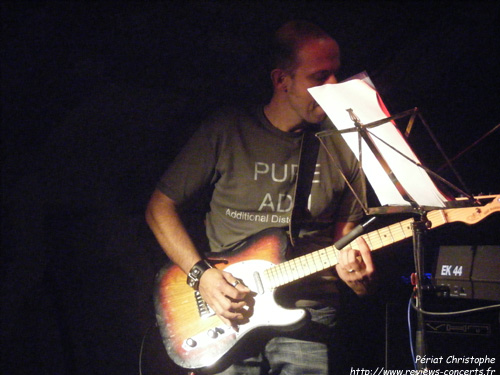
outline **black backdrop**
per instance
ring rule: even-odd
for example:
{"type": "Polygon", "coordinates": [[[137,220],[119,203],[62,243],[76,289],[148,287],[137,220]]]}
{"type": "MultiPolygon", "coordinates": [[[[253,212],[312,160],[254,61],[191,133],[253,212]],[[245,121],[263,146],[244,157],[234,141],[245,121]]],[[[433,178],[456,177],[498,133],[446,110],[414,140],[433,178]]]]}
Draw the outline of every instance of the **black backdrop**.
{"type": "MultiPolygon", "coordinates": [[[[500,120],[498,32],[499,6],[494,2],[342,2],[328,1],[276,2],[6,2],[2,3],[2,363],[8,373],[87,374],[137,373],[140,343],[154,319],[151,298],[155,271],[166,261],[145,226],[142,213],[157,178],[201,119],[217,106],[238,102],[259,103],[270,94],[264,54],[268,36],[283,22],[292,18],[310,19],[326,28],[341,44],[343,63],[340,79],[367,70],[392,114],[418,106],[449,158],[465,151],[454,163],[471,193],[500,193],[498,145],[500,130],[492,131],[500,120]]],[[[383,311],[387,300],[405,300],[410,288],[398,281],[412,270],[410,243],[378,254],[387,286],[375,299],[355,303],[354,324],[345,367],[384,365],[383,311]]],[[[431,244],[499,244],[498,219],[491,217],[474,227],[451,226],[431,236],[431,244]]],[[[176,371],[166,359],[153,330],[145,337],[144,373],[172,373],[176,371]]],[[[420,128],[409,139],[423,161],[436,170],[443,162],[420,128]]],[[[456,179],[447,168],[438,171],[456,183],[456,179]]]]}

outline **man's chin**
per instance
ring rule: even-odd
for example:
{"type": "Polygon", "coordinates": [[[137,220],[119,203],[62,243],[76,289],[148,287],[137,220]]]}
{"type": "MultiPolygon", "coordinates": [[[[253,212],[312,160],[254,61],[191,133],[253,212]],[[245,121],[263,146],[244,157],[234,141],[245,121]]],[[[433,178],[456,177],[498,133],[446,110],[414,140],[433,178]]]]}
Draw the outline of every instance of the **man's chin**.
{"type": "Polygon", "coordinates": [[[326,114],[321,107],[316,107],[312,114],[311,115],[311,123],[319,123],[323,121],[324,121],[327,116],[326,114]]]}

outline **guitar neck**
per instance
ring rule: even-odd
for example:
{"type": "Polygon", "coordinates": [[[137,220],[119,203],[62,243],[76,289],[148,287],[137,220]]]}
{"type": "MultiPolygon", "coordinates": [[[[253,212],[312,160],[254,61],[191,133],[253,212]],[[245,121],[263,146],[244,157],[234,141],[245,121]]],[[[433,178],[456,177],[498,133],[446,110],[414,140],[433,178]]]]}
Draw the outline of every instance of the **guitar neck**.
{"type": "MultiPolygon", "coordinates": [[[[265,274],[271,288],[275,288],[289,283],[310,275],[332,267],[338,264],[338,257],[339,251],[333,245],[279,264],[265,271],[265,274]]],[[[427,218],[431,224],[430,228],[435,228],[448,223],[460,221],[469,224],[474,224],[480,221],[485,217],[492,213],[500,210],[500,196],[495,196],[494,200],[485,206],[435,210],[427,213],[427,218]]],[[[403,240],[413,236],[412,224],[415,220],[411,218],[368,233],[361,236],[366,242],[372,251],[376,250],[403,240]]],[[[357,248],[355,241],[346,246],[357,248]]]]}

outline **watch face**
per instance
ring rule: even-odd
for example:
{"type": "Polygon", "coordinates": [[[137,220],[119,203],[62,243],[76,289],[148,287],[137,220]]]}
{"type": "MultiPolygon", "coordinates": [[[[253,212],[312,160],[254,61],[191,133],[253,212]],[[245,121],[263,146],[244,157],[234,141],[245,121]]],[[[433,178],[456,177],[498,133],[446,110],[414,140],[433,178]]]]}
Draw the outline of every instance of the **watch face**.
{"type": "Polygon", "coordinates": [[[197,268],[194,270],[193,269],[193,274],[195,277],[200,275],[201,271],[201,269],[197,268]]]}
{"type": "Polygon", "coordinates": [[[194,265],[189,272],[187,278],[187,284],[191,287],[195,289],[197,289],[198,288],[199,280],[201,276],[207,269],[211,268],[210,264],[206,261],[205,260],[201,260],[194,265]]]}

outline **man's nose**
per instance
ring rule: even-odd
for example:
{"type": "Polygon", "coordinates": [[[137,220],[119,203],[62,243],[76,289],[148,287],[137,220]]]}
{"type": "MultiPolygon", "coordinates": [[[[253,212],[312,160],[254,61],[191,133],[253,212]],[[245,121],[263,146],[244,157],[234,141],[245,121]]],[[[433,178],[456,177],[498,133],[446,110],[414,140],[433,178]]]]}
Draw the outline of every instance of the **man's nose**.
{"type": "Polygon", "coordinates": [[[335,75],[333,74],[331,74],[324,83],[327,84],[334,84],[338,83],[338,82],[335,75]]]}

